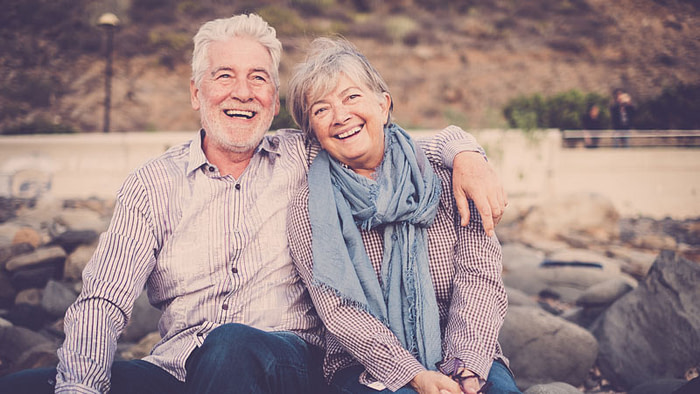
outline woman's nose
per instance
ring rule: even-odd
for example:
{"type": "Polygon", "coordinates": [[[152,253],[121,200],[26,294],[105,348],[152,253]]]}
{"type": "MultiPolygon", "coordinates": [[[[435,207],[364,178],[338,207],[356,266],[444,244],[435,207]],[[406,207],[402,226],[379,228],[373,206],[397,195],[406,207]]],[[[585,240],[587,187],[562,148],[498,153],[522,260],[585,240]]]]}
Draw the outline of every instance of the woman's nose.
{"type": "Polygon", "coordinates": [[[334,114],[334,123],[338,124],[342,124],[348,121],[350,117],[350,113],[348,109],[343,105],[339,105],[335,107],[334,114]]]}

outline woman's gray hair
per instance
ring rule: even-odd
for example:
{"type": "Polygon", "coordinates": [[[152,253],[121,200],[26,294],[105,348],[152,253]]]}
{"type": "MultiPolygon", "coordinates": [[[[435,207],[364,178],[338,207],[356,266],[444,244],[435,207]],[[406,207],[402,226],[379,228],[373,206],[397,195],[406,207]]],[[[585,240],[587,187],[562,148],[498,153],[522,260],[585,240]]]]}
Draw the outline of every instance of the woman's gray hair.
{"type": "Polygon", "coordinates": [[[259,16],[255,14],[244,14],[226,18],[216,19],[203,24],[193,39],[194,47],[192,58],[192,79],[198,88],[208,67],[208,47],[213,42],[224,41],[236,37],[246,37],[254,39],[267,49],[271,56],[273,65],[272,78],[276,88],[279,89],[279,67],[282,51],[282,43],[277,39],[275,29],[259,16]]]}
{"type": "MultiPolygon", "coordinates": [[[[311,42],[308,56],[305,62],[298,64],[290,81],[287,95],[289,110],[294,119],[308,137],[314,138],[310,125],[310,108],[313,103],[330,92],[336,87],[340,74],[344,74],[354,82],[364,84],[380,97],[385,93],[390,94],[388,86],[377,70],[373,67],[366,57],[350,42],[342,38],[318,38],[311,42]]],[[[392,101],[386,123],[391,122],[392,101]]]]}

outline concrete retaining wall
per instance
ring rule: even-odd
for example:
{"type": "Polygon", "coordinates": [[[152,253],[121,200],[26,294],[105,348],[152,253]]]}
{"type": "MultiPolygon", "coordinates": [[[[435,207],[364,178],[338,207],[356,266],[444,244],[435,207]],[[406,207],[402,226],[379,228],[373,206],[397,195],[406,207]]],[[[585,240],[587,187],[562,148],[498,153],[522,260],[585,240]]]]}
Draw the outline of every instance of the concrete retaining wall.
{"type": "MultiPolygon", "coordinates": [[[[513,206],[523,208],[552,196],[576,192],[595,192],[609,197],[623,216],[671,217],[675,219],[695,218],[700,216],[700,149],[671,147],[615,149],[609,148],[587,149],[568,149],[562,147],[561,132],[552,130],[526,133],[516,130],[484,130],[473,132],[487,151],[491,161],[501,176],[513,206]]],[[[194,132],[136,132],[128,133],[60,135],[0,136],[0,197],[32,198],[46,195],[60,199],[93,197],[111,199],[127,174],[146,160],[161,153],[171,146],[194,137],[194,132]]],[[[415,131],[414,136],[421,137],[431,133],[415,131]]]]}

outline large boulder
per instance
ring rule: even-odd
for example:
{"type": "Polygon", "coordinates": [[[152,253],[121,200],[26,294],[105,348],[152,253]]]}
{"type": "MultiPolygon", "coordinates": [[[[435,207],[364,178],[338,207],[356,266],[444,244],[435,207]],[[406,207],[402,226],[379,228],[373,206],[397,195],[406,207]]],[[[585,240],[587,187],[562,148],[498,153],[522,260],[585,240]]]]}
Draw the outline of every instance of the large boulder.
{"type": "Polygon", "coordinates": [[[700,365],[700,269],[700,264],[686,259],[670,251],[663,251],[651,267],[648,275],[637,287],[610,306],[591,328],[600,345],[600,351],[598,363],[602,373],[614,384],[621,388],[628,389],[651,380],[666,378],[681,378],[689,368],[700,365]]]}
{"type": "Polygon", "coordinates": [[[537,384],[556,382],[563,382],[575,386],[581,385],[585,380],[596,359],[598,348],[596,340],[587,330],[556,316],[537,308],[516,306],[510,307],[499,336],[504,353],[509,359],[518,387],[525,389],[537,384]]]}
{"type": "Polygon", "coordinates": [[[554,383],[540,384],[532,386],[526,390],[523,394],[580,394],[582,392],[575,387],[563,382],[552,382],[554,383]]]}
{"type": "Polygon", "coordinates": [[[51,366],[55,366],[58,362],[56,351],[58,347],[57,343],[40,334],[26,328],[3,324],[0,327],[0,362],[0,371],[5,374],[16,372],[24,369],[51,366]]]}
{"type": "Polygon", "coordinates": [[[522,291],[526,294],[535,296],[545,293],[553,296],[565,302],[574,303],[586,289],[592,286],[621,276],[613,272],[608,272],[598,267],[568,265],[552,266],[542,266],[536,269],[522,268],[504,273],[503,279],[506,286],[522,291]]]}

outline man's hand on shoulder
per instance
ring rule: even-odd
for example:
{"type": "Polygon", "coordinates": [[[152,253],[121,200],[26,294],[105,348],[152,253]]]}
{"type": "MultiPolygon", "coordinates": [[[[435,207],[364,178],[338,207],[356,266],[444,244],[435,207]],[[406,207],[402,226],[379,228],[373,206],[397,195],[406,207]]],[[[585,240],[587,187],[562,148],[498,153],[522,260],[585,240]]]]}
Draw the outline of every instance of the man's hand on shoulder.
{"type": "Polygon", "coordinates": [[[496,172],[481,153],[464,151],[456,155],[453,164],[453,190],[460,215],[462,227],[468,225],[470,216],[468,200],[472,200],[481,216],[484,229],[489,236],[494,234],[495,225],[499,223],[508,204],[507,196],[496,172]]]}

